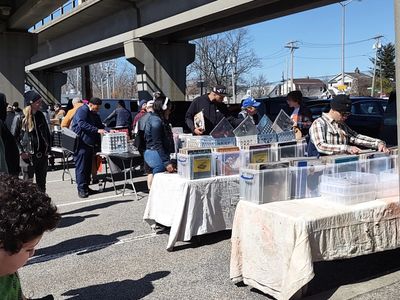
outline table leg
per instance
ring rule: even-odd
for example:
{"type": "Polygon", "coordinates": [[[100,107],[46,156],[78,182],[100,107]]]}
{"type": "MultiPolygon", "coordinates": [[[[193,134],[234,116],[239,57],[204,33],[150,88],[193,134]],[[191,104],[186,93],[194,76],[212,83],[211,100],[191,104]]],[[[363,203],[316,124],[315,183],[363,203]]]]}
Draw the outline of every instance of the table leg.
{"type": "Polygon", "coordinates": [[[135,186],[134,187],[133,176],[132,170],[133,166],[133,159],[131,159],[130,162],[129,174],[130,176],[130,182],[135,195],[136,200],[138,200],[137,192],[135,186]]]}
{"type": "Polygon", "coordinates": [[[110,161],[108,155],[106,158],[108,165],[109,163],[110,171],[110,176],[113,184],[114,190],[116,195],[118,195],[117,189],[116,188],[113,174],[113,170],[112,170],[110,161]]]}

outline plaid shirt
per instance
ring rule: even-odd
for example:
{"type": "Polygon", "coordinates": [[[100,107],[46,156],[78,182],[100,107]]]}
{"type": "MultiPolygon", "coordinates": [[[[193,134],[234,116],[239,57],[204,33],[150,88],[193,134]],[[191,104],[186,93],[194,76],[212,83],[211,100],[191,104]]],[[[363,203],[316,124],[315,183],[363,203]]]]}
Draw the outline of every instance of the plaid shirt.
{"type": "Polygon", "coordinates": [[[365,136],[357,133],[344,123],[339,123],[334,120],[327,114],[323,112],[322,116],[314,121],[309,131],[311,139],[318,151],[318,152],[329,155],[347,152],[350,146],[353,145],[360,146],[372,149],[378,149],[378,143],[385,143],[381,140],[365,136]]]}

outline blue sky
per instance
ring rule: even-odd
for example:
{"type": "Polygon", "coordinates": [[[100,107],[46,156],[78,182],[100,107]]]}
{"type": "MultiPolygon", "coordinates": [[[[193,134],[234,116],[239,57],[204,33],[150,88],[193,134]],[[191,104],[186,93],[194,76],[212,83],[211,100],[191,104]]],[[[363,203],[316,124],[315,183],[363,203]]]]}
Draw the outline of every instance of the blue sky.
{"type": "MultiPolygon", "coordinates": [[[[341,72],[341,24],[342,8],[338,3],[328,6],[256,24],[248,27],[253,40],[252,46],[255,50],[257,55],[262,58],[263,67],[255,70],[251,75],[264,74],[269,82],[279,81],[282,77],[282,71],[286,72],[286,59],[290,66],[289,50],[283,48],[286,43],[292,40],[298,40],[300,48],[295,51],[294,68],[294,78],[310,76],[314,77],[337,74],[341,72]]],[[[364,0],[360,2],[356,0],[346,6],[346,43],[354,42],[368,39],[377,35],[383,35],[382,43],[394,42],[394,0],[364,0]]],[[[345,50],[345,70],[350,73],[357,67],[362,71],[370,70],[371,64],[368,57],[375,56],[372,47],[374,40],[346,45],[345,50]]]]}

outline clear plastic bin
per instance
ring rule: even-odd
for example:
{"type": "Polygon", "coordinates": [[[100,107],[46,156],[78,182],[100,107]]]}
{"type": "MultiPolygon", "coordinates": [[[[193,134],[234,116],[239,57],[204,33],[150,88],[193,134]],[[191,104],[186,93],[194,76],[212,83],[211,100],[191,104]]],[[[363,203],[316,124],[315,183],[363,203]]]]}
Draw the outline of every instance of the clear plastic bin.
{"type": "Polygon", "coordinates": [[[257,204],[262,204],[271,202],[288,200],[288,191],[289,187],[288,178],[288,168],[275,168],[277,169],[260,170],[242,169],[240,173],[240,200],[248,201],[257,204]]]}
{"type": "Polygon", "coordinates": [[[212,154],[210,153],[192,155],[177,153],[177,160],[178,174],[182,177],[190,180],[195,179],[208,178],[214,176],[215,173],[212,161],[212,154]]]}
{"type": "Polygon", "coordinates": [[[391,169],[384,171],[379,174],[377,196],[377,198],[385,198],[399,196],[399,179],[398,170],[396,169],[391,169]]]}
{"type": "Polygon", "coordinates": [[[360,158],[360,171],[368,173],[370,173],[378,175],[382,172],[387,170],[391,168],[391,164],[390,157],[389,155],[382,155],[378,154],[378,157],[374,157],[374,155],[371,156],[371,158],[362,159],[362,161],[360,158]]]}
{"type": "Polygon", "coordinates": [[[249,163],[261,163],[274,162],[278,161],[277,150],[276,148],[272,147],[272,144],[271,147],[251,150],[241,150],[240,153],[240,164],[242,168],[246,168],[247,167],[249,163]]]}
{"type": "Polygon", "coordinates": [[[342,172],[339,173],[321,176],[320,190],[322,198],[339,204],[350,205],[368,201],[372,201],[376,199],[377,181],[377,176],[373,174],[358,172],[342,172]]]}
{"type": "Polygon", "coordinates": [[[127,135],[124,133],[108,133],[103,135],[102,134],[101,148],[101,152],[106,153],[121,153],[128,152],[127,135]]]}
{"type": "Polygon", "coordinates": [[[327,165],[319,164],[313,165],[306,165],[303,167],[290,167],[289,171],[290,177],[290,182],[291,190],[290,199],[298,199],[318,197],[320,196],[320,188],[321,176],[322,176],[327,165]]]}
{"type": "Polygon", "coordinates": [[[305,141],[289,141],[291,142],[277,143],[273,146],[277,149],[278,160],[281,160],[287,158],[291,158],[302,157],[305,155],[305,151],[306,147],[305,141]]]}
{"type": "Polygon", "coordinates": [[[217,176],[222,176],[235,175],[239,174],[241,162],[240,157],[240,153],[239,151],[235,151],[233,152],[213,152],[212,154],[214,166],[215,174],[217,176]]]}
{"type": "Polygon", "coordinates": [[[325,170],[325,174],[333,174],[349,172],[360,172],[361,170],[360,166],[359,157],[356,155],[343,155],[341,156],[325,156],[321,157],[322,160],[326,162],[327,166],[325,170]]]}

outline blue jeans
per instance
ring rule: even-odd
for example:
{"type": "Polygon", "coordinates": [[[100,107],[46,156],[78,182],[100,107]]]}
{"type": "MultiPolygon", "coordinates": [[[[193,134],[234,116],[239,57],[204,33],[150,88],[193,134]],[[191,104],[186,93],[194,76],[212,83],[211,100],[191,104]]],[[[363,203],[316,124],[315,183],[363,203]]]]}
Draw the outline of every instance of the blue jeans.
{"type": "Polygon", "coordinates": [[[144,153],[144,159],[145,161],[152,170],[153,175],[154,174],[163,172],[166,170],[164,165],[159,154],[156,150],[146,150],[144,153]]]}

